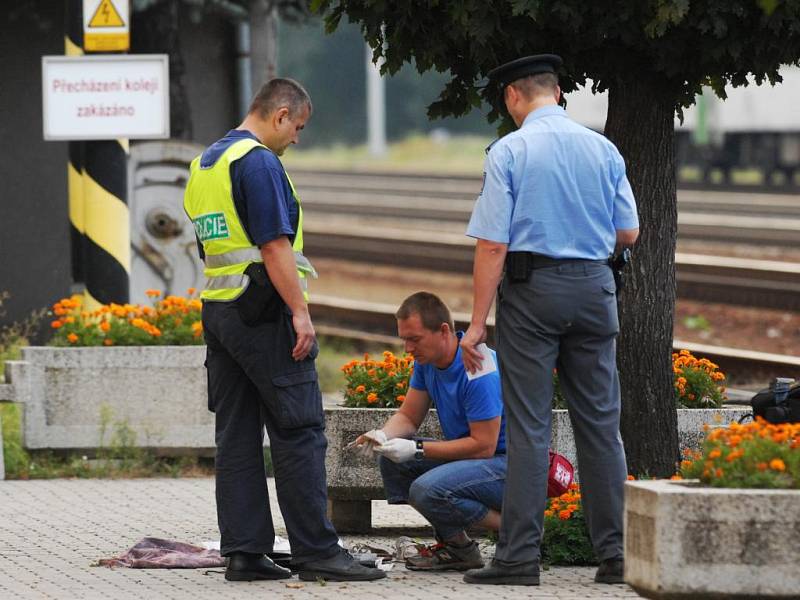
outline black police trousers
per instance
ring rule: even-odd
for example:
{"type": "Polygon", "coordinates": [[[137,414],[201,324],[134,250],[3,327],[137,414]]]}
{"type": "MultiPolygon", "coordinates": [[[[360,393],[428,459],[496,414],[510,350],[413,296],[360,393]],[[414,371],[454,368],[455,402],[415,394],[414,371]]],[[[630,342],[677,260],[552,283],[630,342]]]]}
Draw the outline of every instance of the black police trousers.
{"type": "Polygon", "coordinates": [[[216,497],[222,556],[235,552],[266,553],[272,552],[275,535],[269,501],[263,453],[264,426],[269,437],[279,506],[286,526],[294,564],[328,557],[338,553],[338,536],[326,516],[327,504],[325,457],[327,442],[324,433],[324,416],[314,360],[317,349],[304,361],[295,362],[290,355],[296,339],[288,309],[284,306],[276,321],[245,325],[234,302],[204,302],[202,316],[207,352],[208,396],[210,409],[216,416],[216,497]]]}

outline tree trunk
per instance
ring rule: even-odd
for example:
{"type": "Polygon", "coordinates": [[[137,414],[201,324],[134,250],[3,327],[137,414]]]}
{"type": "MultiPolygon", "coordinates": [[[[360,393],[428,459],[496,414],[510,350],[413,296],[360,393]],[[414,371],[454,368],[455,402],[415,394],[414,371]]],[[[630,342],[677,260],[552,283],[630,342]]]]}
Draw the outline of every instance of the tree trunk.
{"type": "Polygon", "coordinates": [[[167,0],[157,3],[143,11],[133,12],[132,37],[132,52],[139,54],[153,53],[169,55],[169,69],[170,81],[169,85],[170,103],[170,136],[174,139],[192,140],[193,136],[189,99],[185,83],[186,71],[185,63],[181,53],[179,25],[179,0],[167,0]]]}
{"type": "Polygon", "coordinates": [[[674,154],[674,110],[670,94],[660,93],[657,82],[631,78],[617,81],[609,90],[609,106],[605,133],[617,146],[626,161],[628,176],[636,198],[640,223],[640,237],[633,250],[633,258],[626,270],[625,288],[620,297],[620,333],[617,350],[622,394],[621,432],[626,451],[628,468],[631,474],[664,477],[674,473],[679,459],[676,405],[674,395],[671,359],[676,288],[675,269],[675,253],[677,233],[677,207],[674,154]]]}

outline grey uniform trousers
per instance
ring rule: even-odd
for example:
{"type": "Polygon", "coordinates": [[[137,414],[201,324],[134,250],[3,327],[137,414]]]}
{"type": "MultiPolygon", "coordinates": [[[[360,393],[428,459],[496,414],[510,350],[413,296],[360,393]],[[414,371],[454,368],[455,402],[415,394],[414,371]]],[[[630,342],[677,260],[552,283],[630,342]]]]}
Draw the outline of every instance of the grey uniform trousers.
{"type": "Polygon", "coordinates": [[[553,370],[557,368],[562,391],[567,403],[576,444],[583,505],[593,545],[600,560],[623,557],[623,488],[627,473],[624,451],[619,431],[620,399],[615,342],[619,327],[613,274],[608,266],[598,262],[572,261],[534,270],[527,282],[511,283],[506,276],[500,287],[497,306],[497,349],[506,417],[508,472],[502,508],[502,522],[495,558],[500,564],[515,565],[538,563],[545,510],[553,387],[553,370]]]}

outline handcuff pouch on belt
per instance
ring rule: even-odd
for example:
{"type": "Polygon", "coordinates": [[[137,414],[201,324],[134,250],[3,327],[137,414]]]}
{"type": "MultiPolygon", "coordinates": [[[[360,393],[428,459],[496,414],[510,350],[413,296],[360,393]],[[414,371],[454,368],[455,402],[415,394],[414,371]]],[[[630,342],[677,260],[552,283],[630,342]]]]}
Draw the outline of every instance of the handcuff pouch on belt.
{"type": "Polygon", "coordinates": [[[249,283],[246,289],[235,301],[236,307],[243,322],[248,325],[255,325],[260,323],[276,321],[279,317],[283,302],[272,283],[263,264],[254,262],[246,268],[245,273],[249,278],[249,283]]]}
{"type": "Polygon", "coordinates": [[[505,262],[506,276],[511,283],[520,283],[528,281],[534,266],[533,253],[525,251],[508,251],[505,262]]]}

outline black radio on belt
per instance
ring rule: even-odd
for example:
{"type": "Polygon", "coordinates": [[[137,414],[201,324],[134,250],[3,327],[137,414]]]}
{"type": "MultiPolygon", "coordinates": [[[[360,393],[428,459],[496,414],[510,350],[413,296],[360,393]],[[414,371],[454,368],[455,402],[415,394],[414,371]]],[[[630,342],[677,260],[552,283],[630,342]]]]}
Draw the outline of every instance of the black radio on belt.
{"type": "Polygon", "coordinates": [[[505,264],[506,270],[506,277],[508,277],[511,283],[516,283],[527,282],[533,269],[533,254],[526,251],[511,251],[507,253],[505,264]]]}

